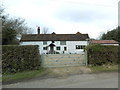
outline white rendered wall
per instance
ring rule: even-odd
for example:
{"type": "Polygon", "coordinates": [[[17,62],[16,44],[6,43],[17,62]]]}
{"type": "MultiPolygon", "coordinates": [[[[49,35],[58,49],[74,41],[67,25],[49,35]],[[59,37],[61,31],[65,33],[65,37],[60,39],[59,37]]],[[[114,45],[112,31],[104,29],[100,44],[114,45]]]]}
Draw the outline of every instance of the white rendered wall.
{"type": "MultiPolygon", "coordinates": [[[[73,54],[71,53],[75,54],[76,53],[77,54],[82,53],[85,51],[82,49],[76,49],[76,45],[83,45],[87,46],[87,41],[66,41],[66,45],[60,45],[60,41],[56,41],[55,40],[54,45],[56,45],[54,48],[54,50],[60,53],[63,53],[63,50],[65,54],[71,54],[69,53],[73,54]],[[57,48],[59,45],[61,49],[60,50],[56,50],[56,46],[57,48]],[[64,47],[67,47],[67,51],[64,51],[64,47]]],[[[49,46],[52,42],[51,41],[47,41],[47,45],[43,45],[43,41],[36,41],[32,42],[33,41],[29,42],[22,42],[19,44],[24,45],[39,45],[40,54],[44,54],[48,52],[47,50],[43,50],[43,47],[49,46]]],[[[50,50],[50,47],[49,48],[50,50]]]]}
{"type": "Polygon", "coordinates": [[[83,45],[87,46],[87,41],[67,41],[68,51],[68,53],[81,53],[85,50],[81,49],[76,49],[76,45],[83,45]]]}

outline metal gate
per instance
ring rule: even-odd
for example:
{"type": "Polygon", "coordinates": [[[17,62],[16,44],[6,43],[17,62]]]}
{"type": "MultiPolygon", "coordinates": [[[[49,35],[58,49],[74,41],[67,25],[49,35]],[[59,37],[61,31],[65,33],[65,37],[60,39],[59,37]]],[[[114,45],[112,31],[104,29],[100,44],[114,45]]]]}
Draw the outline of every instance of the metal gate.
{"type": "Polygon", "coordinates": [[[87,65],[87,60],[85,52],[84,54],[45,54],[41,55],[42,64],[41,62],[42,67],[59,67],[72,66],[76,66],[87,65]]]}

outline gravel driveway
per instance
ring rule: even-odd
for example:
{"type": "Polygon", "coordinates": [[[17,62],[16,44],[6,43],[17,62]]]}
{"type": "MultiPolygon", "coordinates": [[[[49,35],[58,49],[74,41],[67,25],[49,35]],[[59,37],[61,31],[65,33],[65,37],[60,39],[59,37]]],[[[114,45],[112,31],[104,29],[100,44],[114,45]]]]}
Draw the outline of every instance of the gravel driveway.
{"type": "Polygon", "coordinates": [[[26,81],[24,82],[20,82],[12,84],[4,85],[1,87],[6,88],[118,88],[118,72],[105,72],[107,73],[103,72],[105,73],[88,74],[81,74],[66,76],[65,77],[53,78],[40,79],[40,78],[35,79],[26,81]]]}

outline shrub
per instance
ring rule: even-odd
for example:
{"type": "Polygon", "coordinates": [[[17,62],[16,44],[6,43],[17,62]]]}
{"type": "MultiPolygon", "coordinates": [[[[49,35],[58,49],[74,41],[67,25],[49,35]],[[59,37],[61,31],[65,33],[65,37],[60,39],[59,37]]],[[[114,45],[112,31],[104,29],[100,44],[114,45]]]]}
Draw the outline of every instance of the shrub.
{"type": "Polygon", "coordinates": [[[40,65],[40,59],[39,50],[37,45],[21,45],[23,46],[17,45],[6,45],[2,46],[2,71],[3,73],[8,72],[12,73],[13,72],[19,72],[27,70],[31,70],[38,69],[40,65]]]}
{"type": "Polygon", "coordinates": [[[93,65],[98,65],[109,64],[107,63],[112,64],[118,64],[119,62],[118,58],[119,60],[119,55],[120,53],[119,52],[120,46],[113,46],[99,45],[91,45],[86,48],[87,49],[88,57],[88,64],[93,65]]]}

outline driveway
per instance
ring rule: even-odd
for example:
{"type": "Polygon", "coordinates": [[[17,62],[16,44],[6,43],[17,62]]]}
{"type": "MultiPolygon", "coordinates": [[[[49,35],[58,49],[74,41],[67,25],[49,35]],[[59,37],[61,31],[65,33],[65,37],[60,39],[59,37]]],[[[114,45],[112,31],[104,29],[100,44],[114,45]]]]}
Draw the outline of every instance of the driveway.
{"type": "Polygon", "coordinates": [[[33,80],[23,81],[25,82],[20,82],[12,84],[4,85],[1,87],[6,88],[118,88],[118,72],[105,72],[107,73],[103,72],[105,73],[88,74],[81,74],[68,76],[64,77],[54,78],[50,78],[42,79],[38,78],[33,80]]]}

